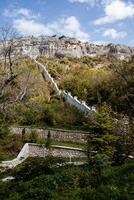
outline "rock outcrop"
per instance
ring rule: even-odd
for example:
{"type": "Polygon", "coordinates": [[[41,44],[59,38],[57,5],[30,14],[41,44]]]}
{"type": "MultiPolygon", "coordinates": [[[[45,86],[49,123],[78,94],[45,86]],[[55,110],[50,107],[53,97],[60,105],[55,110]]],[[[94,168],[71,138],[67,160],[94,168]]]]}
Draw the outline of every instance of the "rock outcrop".
{"type": "MultiPolygon", "coordinates": [[[[23,55],[28,55],[26,54],[33,56],[43,55],[47,57],[52,57],[56,56],[61,57],[61,56],[74,57],[81,58],[79,57],[86,56],[92,57],[101,56],[107,56],[105,57],[114,56],[120,60],[124,60],[128,61],[131,60],[134,55],[134,47],[130,47],[123,45],[116,44],[100,45],[92,44],[88,43],[88,42],[84,43],[75,39],[76,38],[71,38],[63,36],[61,37],[54,36],[50,37],[44,36],[35,37],[31,36],[33,37],[24,37],[18,38],[14,40],[15,46],[15,48],[17,52],[22,54],[23,55]]],[[[2,43],[0,43],[0,50],[2,46],[2,43]]]]}

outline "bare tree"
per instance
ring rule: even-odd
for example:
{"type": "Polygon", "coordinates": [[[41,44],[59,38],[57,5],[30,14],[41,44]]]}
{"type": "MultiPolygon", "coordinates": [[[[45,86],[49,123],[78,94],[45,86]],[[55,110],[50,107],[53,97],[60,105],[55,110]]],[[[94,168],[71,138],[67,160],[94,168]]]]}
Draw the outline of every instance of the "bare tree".
{"type": "MultiPolygon", "coordinates": [[[[8,25],[4,27],[0,27],[0,61],[1,59],[0,67],[2,68],[0,72],[1,72],[0,77],[0,98],[2,98],[4,96],[7,86],[13,84],[15,79],[23,73],[24,72],[20,72],[16,73],[14,69],[14,68],[16,65],[16,60],[18,64],[21,57],[20,53],[21,52],[16,50],[18,50],[17,45],[18,47],[18,40],[16,40],[18,36],[17,32],[15,30],[12,26],[8,25]]],[[[26,95],[28,87],[30,76],[31,71],[30,70],[27,77],[26,75],[26,80],[25,84],[21,87],[19,92],[14,99],[10,100],[9,98],[7,101],[2,102],[2,104],[0,104],[0,108],[3,108],[18,101],[21,101],[26,95]]],[[[11,85],[10,89],[12,87],[11,85]]]]}
{"type": "Polygon", "coordinates": [[[4,27],[0,27],[0,58],[3,63],[4,60],[4,70],[3,74],[4,74],[3,78],[0,83],[0,92],[1,96],[3,92],[3,89],[17,77],[17,74],[14,74],[13,70],[13,66],[14,60],[15,60],[17,55],[16,54],[16,43],[17,33],[13,27],[9,25],[8,25],[4,27]]]}
{"type": "Polygon", "coordinates": [[[11,54],[13,54],[15,50],[14,46],[15,48],[15,39],[16,39],[18,35],[14,28],[12,26],[8,25],[4,27],[0,27],[0,32],[1,48],[1,56],[3,56],[5,65],[6,68],[8,62],[9,67],[9,71],[12,75],[13,72],[12,67],[13,63],[12,59],[13,55],[11,54]]]}

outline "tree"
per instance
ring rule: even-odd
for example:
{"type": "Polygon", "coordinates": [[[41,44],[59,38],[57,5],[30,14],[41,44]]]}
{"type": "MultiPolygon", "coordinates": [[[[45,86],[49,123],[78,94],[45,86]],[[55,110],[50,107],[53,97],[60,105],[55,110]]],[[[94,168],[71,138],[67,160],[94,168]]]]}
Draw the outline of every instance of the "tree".
{"type": "Polygon", "coordinates": [[[131,120],[127,117],[118,115],[112,111],[110,107],[105,104],[101,106],[95,114],[91,122],[90,129],[91,133],[88,137],[87,146],[88,157],[90,165],[98,168],[99,164],[101,169],[103,165],[106,166],[106,160],[112,164],[116,165],[121,164],[122,164],[128,159],[133,156],[134,143],[133,128],[133,120],[131,120]],[[103,159],[106,158],[108,159],[103,159]]]}
{"type": "Polygon", "coordinates": [[[6,71],[7,69],[7,80],[5,80],[5,84],[9,82],[7,81],[11,81],[14,77],[15,79],[13,71],[13,58],[15,57],[16,51],[15,47],[16,43],[16,40],[15,40],[17,36],[17,33],[13,27],[8,25],[9,26],[1,27],[0,30],[1,48],[1,52],[0,52],[2,57],[4,60],[4,66],[6,71]]]}
{"type": "Polygon", "coordinates": [[[121,99],[123,104],[124,104],[125,101],[125,106],[124,105],[122,106],[127,108],[125,109],[127,110],[129,114],[130,113],[134,111],[134,97],[133,93],[134,93],[133,87],[134,83],[134,61],[127,62],[123,61],[117,62],[117,60],[113,59],[112,58],[110,66],[109,67],[111,70],[115,75],[116,76],[118,81],[117,82],[119,85],[119,99],[121,99]]]}
{"type": "Polygon", "coordinates": [[[102,158],[107,158],[107,161],[111,162],[113,161],[113,157],[116,150],[116,149],[115,145],[118,139],[118,135],[115,134],[114,131],[116,127],[112,116],[113,114],[111,108],[105,103],[95,114],[90,125],[91,133],[88,137],[87,145],[87,149],[89,161],[92,164],[90,165],[97,165],[97,167],[98,168],[99,168],[98,165],[99,163],[103,166],[102,162],[104,161],[100,161],[102,158]],[[99,162],[98,163],[97,158],[99,161],[99,162]],[[97,162],[97,164],[96,164],[96,160],[97,162]]]}
{"type": "Polygon", "coordinates": [[[49,129],[46,142],[45,147],[48,149],[50,149],[51,145],[51,133],[49,129]]]}
{"type": "Polygon", "coordinates": [[[121,165],[121,164],[125,163],[125,161],[129,159],[134,157],[134,133],[133,135],[134,129],[134,121],[133,119],[129,119],[127,116],[123,116],[117,121],[117,125],[118,129],[117,128],[118,139],[116,143],[116,150],[113,159],[114,163],[117,164],[121,165]]]}
{"type": "MultiPolygon", "coordinates": [[[[11,85],[11,86],[17,83],[17,78],[22,72],[17,73],[14,69],[18,60],[20,59],[20,53],[17,48],[17,37],[18,35],[16,31],[12,26],[8,25],[7,26],[1,27],[0,28],[0,50],[1,66],[0,77],[0,99],[4,99],[3,100],[2,104],[0,104],[0,108],[2,109],[8,105],[20,100],[20,101],[25,97],[27,90],[28,86],[28,82],[30,77],[31,70],[29,70],[29,72],[26,78],[26,81],[24,87],[20,89],[20,91],[14,100],[6,102],[4,101],[5,91],[8,86],[11,85]],[[4,65],[3,67],[3,63],[4,61],[4,65]]],[[[16,86],[17,88],[17,85],[16,86]]]]}

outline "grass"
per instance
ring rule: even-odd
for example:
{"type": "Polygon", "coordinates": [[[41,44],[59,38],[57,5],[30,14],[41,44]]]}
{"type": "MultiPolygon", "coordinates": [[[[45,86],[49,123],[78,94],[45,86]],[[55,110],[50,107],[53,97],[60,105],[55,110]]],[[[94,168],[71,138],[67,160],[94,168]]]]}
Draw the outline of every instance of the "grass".
{"type": "Polygon", "coordinates": [[[52,140],[51,144],[53,145],[66,146],[77,148],[80,148],[85,149],[86,148],[86,144],[83,144],[69,141],[60,141],[52,140]]]}

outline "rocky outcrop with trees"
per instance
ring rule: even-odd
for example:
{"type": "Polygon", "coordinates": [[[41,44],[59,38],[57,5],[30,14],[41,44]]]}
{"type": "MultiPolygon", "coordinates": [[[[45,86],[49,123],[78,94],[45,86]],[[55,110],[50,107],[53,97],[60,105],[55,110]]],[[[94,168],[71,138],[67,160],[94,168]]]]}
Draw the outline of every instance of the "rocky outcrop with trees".
{"type": "MultiPolygon", "coordinates": [[[[86,42],[86,43],[79,41],[74,38],[64,37],[66,36],[59,37],[55,36],[49,37],[51,36],[41,36],[37,37],[31,36],[33,37],[28,36],[30,37],[23,37],[17,38],[11,41],[14,43],[15,50],[16,48],[15,52],[20,53],[23,55],[30,54],[35,56],[36,57],[40,55],[42,55],[48,57],[55,57],[53,56],[61,57],[65,57],[63,56],[70,57],[75,58],[75,57],[79,58],[85,56],[91,57],[102,56],[110,57],[114,56],[115,57],[119,60],[124,60],[128,61],[131,60],[134,55],[134,49],[133,47],[129,47],[124,45],[116,44],[98,45],[86,42]]],[[[0,49],[1,49],[3,44],[1,41],[0,45],[0,49]]],[[[10,40],[7,42],[10,43],[10,40]]]]}

